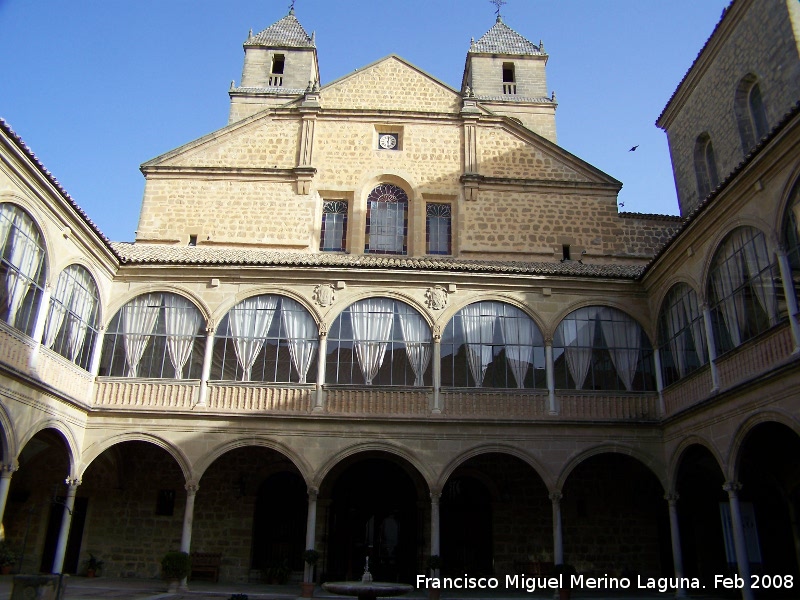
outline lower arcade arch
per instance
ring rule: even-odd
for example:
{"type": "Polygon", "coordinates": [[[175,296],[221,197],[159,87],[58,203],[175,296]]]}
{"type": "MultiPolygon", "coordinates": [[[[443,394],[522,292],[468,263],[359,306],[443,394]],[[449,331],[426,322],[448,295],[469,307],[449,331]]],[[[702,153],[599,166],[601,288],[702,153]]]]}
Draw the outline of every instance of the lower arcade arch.
{"type": "Polygon", "coordinates": [[[422,572],[430,534],[430,506],[429,489],[422,475],[407,461],[393,453],[378,451],[366,451],[348,456],[328,472],[320,487],[318,505],[317,538],[326,540],[323,557],[317,567],[323,580],[358,580],[363,572],[367,556],[374,580],[412,582],[416,574],[422,572]]]}
{"type": "Polygon", "coordinates": [[[673,572],[669,518],[662,485],[657,476],[644,464],[637,459],[625,454],[609,452],[592,455],[575,466],[568,475],[562,488],[561,511],[563,531],[564,562],[574,565],[579,573],[589,576],[656,577],[671,576],[673,572]]]}
{"type": "Polygon", "coordinates": [[[442,570],[444,576],[504,576],[524,573],[530,575],[549,575],[553,561],[552,510],[547,488],[538,473],[528,464],[518,457],[498,452],[490,452],[471,457],[453,470],[443,487],[440,503],[440,523],[442,570]]]}

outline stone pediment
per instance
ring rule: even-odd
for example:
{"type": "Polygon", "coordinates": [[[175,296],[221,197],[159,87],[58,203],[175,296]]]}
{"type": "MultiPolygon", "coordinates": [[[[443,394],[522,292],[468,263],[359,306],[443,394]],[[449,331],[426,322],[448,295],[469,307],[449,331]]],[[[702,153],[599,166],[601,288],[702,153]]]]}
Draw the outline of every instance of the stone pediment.
{"type": "Polygon", "coordinates": [[[461,96],[457,91],[403,59],[395,55],[390,55],[322,87],[320,91],[320,103],[324,109],[346,109],[458,113],[461,108],[461,96]]]}

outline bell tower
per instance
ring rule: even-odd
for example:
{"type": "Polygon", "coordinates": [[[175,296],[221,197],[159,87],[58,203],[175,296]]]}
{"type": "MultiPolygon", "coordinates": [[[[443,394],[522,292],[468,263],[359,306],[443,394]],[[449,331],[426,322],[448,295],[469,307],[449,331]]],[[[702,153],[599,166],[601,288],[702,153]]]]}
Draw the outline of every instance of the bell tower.
{"type": "Polygon", "coordinates": [[[243,45],[245,54],[241,83],[238,87],[232,83],[229,93],[231,100],[229,123],[243,119],[263,109],[282,105],[301,96],[311,82],[318,83],[319,73],[314,33],[309,36],[296,17],[293,6],[286,16],[254,36],[252,29],[243,45]]]}
{"type": "Polygon", "coordinates": [[[548,92],[545,69],[549,56],[545,53],[543,43],[534,44],[505,24],[498,8],[496,24],[477,41],[471,40],[462,81],[462,91],[474,96],[482,105],[499,114],[517,119],[527,128],[555,143],[556,139],[555,114],[556,108],[555,95],[548,92]]]}

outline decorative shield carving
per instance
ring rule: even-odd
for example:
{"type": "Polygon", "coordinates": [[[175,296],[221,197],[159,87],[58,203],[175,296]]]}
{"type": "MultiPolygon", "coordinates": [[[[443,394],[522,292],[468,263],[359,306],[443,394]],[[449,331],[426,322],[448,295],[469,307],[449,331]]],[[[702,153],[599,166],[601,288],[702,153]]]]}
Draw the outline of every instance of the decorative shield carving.
{"type": "Polygon", "coordinates": [[[335,288],[330,284],[321,284],[314,287],[313,297],[314,301],[321,307],[327,307],[333,304],[335,297],[335,288]]]}
{"type": "Polygon", "coordinates": [[[446,307],[448,300],[448,293],[446,289],[438,285],[428,289],[425,294],[428,307],[434,310],[441,310],[446,307]]]}

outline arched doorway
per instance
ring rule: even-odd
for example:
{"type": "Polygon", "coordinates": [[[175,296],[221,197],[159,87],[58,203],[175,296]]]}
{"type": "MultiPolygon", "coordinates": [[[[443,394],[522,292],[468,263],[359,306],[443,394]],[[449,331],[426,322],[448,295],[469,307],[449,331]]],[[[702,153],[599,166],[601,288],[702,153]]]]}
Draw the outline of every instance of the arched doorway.
{"type": "Polygon", "coordinates": [[[366,558],[369,557],[370,570],[375,580],[413,582],[422,560],[422,550],[425,546],[425,525],[430,519],[425,517],[429,499],[426,504],[427,487],[417,472],[405,461],[387,453],[371,452],[351,457],[341,463],[327,476],[320,495],[328,506],[327,523],[327,544],[324,570],[326,579],[359,579],[363,572],[366,558]]]}
{"type": "Polygon", "coordinates": [[[533,576],[545,569],[549,575],[549,566],[553,562],[552,510],[546,486],[532,467],[519,458],[501,453],[486,453],[469,459],[457,467],[449,477],[442,493],[440,512],[442,569],[445,576],[468,573],[472,576],[499,576],[525,573],[533,576]]]}
{"type": "Polygon", "coordinates": [[[563,485],[562,516],[565,562],[575,565],[580,572],[590,575],[661,577],[673,574],[668,514],[662,485],[652,471],[636,459],[626,455],[610,452],[589,457],[574,468],[563,485]]]}

